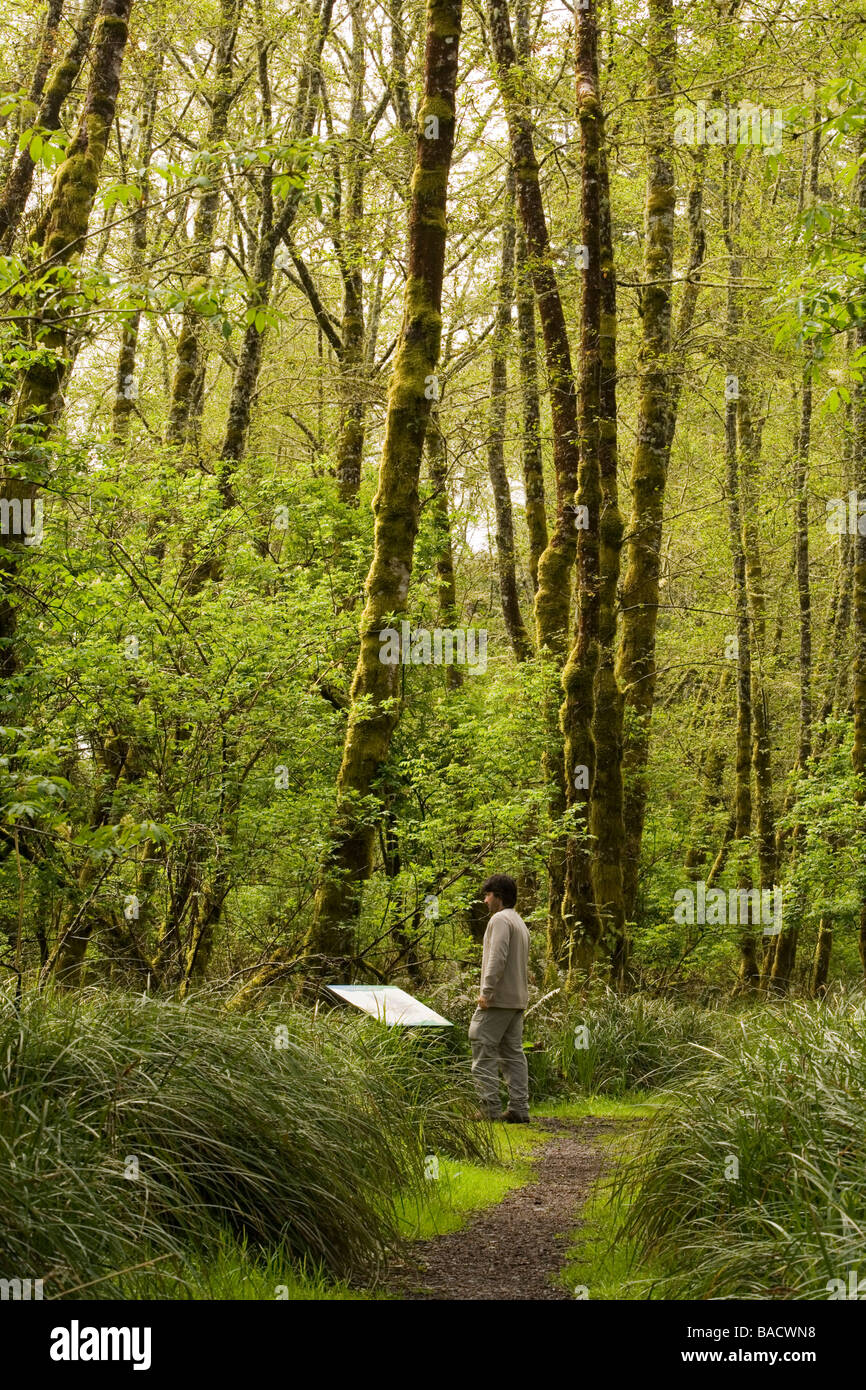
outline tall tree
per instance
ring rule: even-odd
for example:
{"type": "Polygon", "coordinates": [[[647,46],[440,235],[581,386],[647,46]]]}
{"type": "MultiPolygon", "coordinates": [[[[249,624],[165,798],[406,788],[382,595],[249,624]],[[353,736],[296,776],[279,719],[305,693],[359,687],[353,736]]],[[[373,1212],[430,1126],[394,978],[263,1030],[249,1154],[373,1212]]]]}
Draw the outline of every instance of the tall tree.
{"type": "MultiPolygon", "coordinates": [[[[529,266],[526,236],[521,222],[517,229],[515,249],[515,289],[522,413],[522,454],[526,519],[529,543],[529,571],[534,594],[538,588],[538,567],[548,544],[548,533],[545,494],[537,352],[535,299],[529,266]]],[[[531,53],[528,0],[516,0],[514,41],[517,61],[528,75],[531,53]]],[[[516,207],[516,190],[512,173],[510,189],[516,207]]]]}
{"type": "MultiPolygon", "coordinates": [[[[859,524],[855,538],[854,577],[854,687],[853,691],[854,735],[852,750],[853,769],[858,778],[857,800],[860,807],[866,806],[866,536],[859,524]]],[[[862,365],[866,358],[866,319],[861,315],[855,330],[855,346],[860,359],[860,374],[852,390],[853,461],[856,493],[860,506],[866,497],[866,382],[863,378],[862,365]]],[[[859,223],[858,229],[861,242],[866,234],[866,127],[861,127],[857,147],[858,163],[856,181],[856,212],[859,223]]],[[[860,879],[859,950],[862,968],[866,974],[866,874],[860,879]]]]}
{"type": "MultiPolygon", "coordinates": [[[[753,714],[752,705],[753,688],[750,620],[737,433],[739,380],[742,369],[739,355],[734,349],[740,322],[738,291],[743,266],[735,248],[739,226],[744,174],[731,177],[731,161],[726,159],[726,190],[724,234],[729,258],[729,279],[726,326],[728,349],[725,401],[725,444],[726,480],[736,622],[733,651],[726,650],[726,659],[735,659],[737,667],[737,702],[734,827],[733,837],[738,850],[737,867],[738,889],[749,890],[752,885],[749,855],[752,818],[751,755],[753,714]]],[[[740,960],[738,987],[743,993],[751,993],[758,987],[760,972],[752,920],[738,923],[740,960]]]]}
{"type": "Polygon", "coordinates": [[[445,260],[447,188],[454,143],[457,64],[462,14],[462,0],[428,0],[423,99],[419,108],[415,167],[411,187],[408,261],[403,320],[390,389],[378,489],[373,504],[375,523],[373,556],[365,590],[366,600],[361,619],[361,646],[351,690],[351,707],[337,790],[337,813],[333,844],[320,870],[314,918],[306,946],[310,956],[351,960],[361,888],[371,869],[375,780],[383,766],[399,715],[400,666],[382,659],[381,631],[406,612],[419,516],[419,473],[441,342],[441,302],[445,260]]]}
{"type": "Polygon", "coordinates": [[[507,420],[507,363],[514,284],[515,228],[513,218],[513,176],[509,170],[506,176],[506,199],[503,219],[500,270],[495,320],[491,351],[490,401],[488,429],[488,463],[496,520],[496,547],[502,612],[509,641],[518,660],[524,660],[531,655],[531,643],[522,619],[517,582],[512,503],[505,457],[505,440],[507,420]]]}
{"type": "MultiPolygon", "coordinates": [[[[148,239],[148,207],[151,189],[150,163],[152,151],[154,124],[159,96],[161,71],[164,58],[162,38],[160,35],[152,45],[145,68],[146,88],[140,121],[137,153],[139,198],[131,222],[131,241],[130,274],[134,281],[139,281],[145,276],[148,239]]],[[[138,338],[142,314],[137,306],[124,320],[121,332],[121,346],[118,358],[113,411],[113,432],[119,442],[126,438],[137,392],[136,365],[138,338]]]]}
{"type": "MultiPolygon", "coordinates": [[[[647,185],[644,224],[644,258],[641,295],[642,332],[636,441],[631,470],[632,505],[627,530],[627,559],[622,585],[622,630],[617,672],[629,717],[624,748],[624,765],[627,781],[625,811],[624,905],[627,919],[634,915],[647,796],[646,773],[656,682],[656,640],[665,492],[673,433],[671,339],[675,201],[672,99],[676,51],[676,33],[672,0],[650,0],[647,45],[648,114],[647,119],[647,185]]],[[[683,310],[694,302],[691,278],[684,289],[683,310]]]]}
{"type": "MultiPolygon", "coordinates": [[[[603,929],[593,889],[590,802],[596,774],[595,685],[600,659],[601,576],[600,538],[603,501],[601,472],[602,392],[602,317],[603,117],[599,90],[596,21],[592,11],[580,11],[577,18],[576,93],[581,136],[581,221],[585,263],[581,309],[579,401],[579,466],[577,496],[578,543],[577,552],[577,600],[573,646],[563,672],[564,699],[561,714],[565,743],[565,769],[569,806],[578,825],[569,838],[563,913],[569,936],[569,966],[584,971],[590,967],[603,929]]],[[[605,439],[605,448],[615,450],[615,420],[612,439],[605,439]]],[[[603,420],[609,436],[610,420],[603,420]]]]}
{"type": "Polygon", "coordinates": [[[595,746],[595,770],[590,799],[591,868],[594,894],[604,945],[610,959],[612,980],[619,986],[625,983],[628,964],[629,940],[625,910],[623,863],[625,841],[623,767],[623,696],[615,670],[621,547],[623,542],[623,521],[618,502],[617,391],[616,335],[617,331],[616,279],[613,246],[610,192],[603,112],[600,101],[597,122],[600,235],[599,410],[599,480],[602,500],[599,521],[598,661],[593,689],[593,739],[595,746]]]}
{"type": "MultiPolygon", "coordinates": [[[[46,20],[45,38],[30,95],[31,102],[40,99],[33,125],[41,131],[54,132],[59,128],[62,108],[78,76],[92,36],[95,22],[100,11],[100,0],[83,0],[73,28],[73,38],[43,91],[44,77],[43,73],[44,57],[53,51],[61,10],[59,3],[52,6],[46,20]]],[[[35,163],[31,149],[33,142],[29,141],[21,151],[0,194],[0,251],[7,251],[11,245],[32,187],[35,163]]]]}
{"type": "MultiPolygon", "coordinates": [[[[33,505],[46,463],[36,446],[47,439],[56,418],[60,388],[66,368],[67,325],[64,316],[53,307],[52,290],[57,295],[57,278],[75,254],[80,254],[87,231],[115,115],[132,0],[103,0],[94,41],[90,80],[77,129],[55,177],[43,223],[40,251],[47,284],[35,329],[39,351],[34,353],[23,375],[15,411],[16,435],[24,445],[21,463],[5,472],[2,491],[6,498],[33,505]]],[[[11,593],[22,547],[20,540],[5,530],[0,539],[0,672],[9,675],[16,664],[12,644],[15,621],[11,593]]]]}
{"type": "MultiPolygon", "coordinates": [[[[535,598],[536,645],[540,655],[551,667],[547,682],[545,714],[547,738],[544,760],[551,819],[556,826],[566,811],[567,798],[555,686],[567,652],[572,573],[577,547],[575,500],[578,464],[577,402],[568,331],[556,272],[553,265],[528,102],[526,75],[517,62],[506,0],[488,0],[488,19],[498,81],[508,125],[511,156],[529,267],[542,328],[553,434],[553,459],[556,482],[556,522],[538,566],[538,585],[535,598]]],[[[561,960],[568,938],[561,910],[565,888],[565,843],[559,831],[554,836],[548,859],[548,938],[551,961],[561,960]]]]}
{"type": "MultiPolygon", "coordinates": [[[[193,241],[188,270],[190,289],[205,289],[210,273],[214,238],[221,198],[220,148],[226,136],[231,108],[237,94],[234,67],[234,57],[243,0],[220,0],[220,17],[214,53],[214,79],[205,149],[212,162],[207,173],[200,175],[206,182],[198,200],[194,222],[193,241]]],[[[183,447],[190,441],[201,413],[205,365],[201,313],[191,298],[185,304],[177,348],[166,437],[169,443],[183,447]]]]}

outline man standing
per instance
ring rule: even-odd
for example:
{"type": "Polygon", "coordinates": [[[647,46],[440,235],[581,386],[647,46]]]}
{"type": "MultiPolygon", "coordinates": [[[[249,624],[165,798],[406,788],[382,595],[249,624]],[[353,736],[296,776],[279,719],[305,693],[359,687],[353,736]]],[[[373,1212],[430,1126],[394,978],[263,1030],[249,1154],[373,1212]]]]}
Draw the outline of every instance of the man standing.
{"type": "Polygon", "coordinates": [[[472,1072],[483,1112],[488,1119],[500,1118],[509,1123],[529,1123],[528,1068],[522,1045],[523,1016],[528,1000],[529,930],[515,909],[517,890],[515,881],[508,875],[496,874],[483,884],[484,901],[491,915],[484,935],[480,994],[477,1008],[469,1027],[469,1037],[473,1054],[472,1072]],[[507,1110],[499,1116],[499,1070],[500,1066],[507,1084],[509,1099],[507,1110]]]}

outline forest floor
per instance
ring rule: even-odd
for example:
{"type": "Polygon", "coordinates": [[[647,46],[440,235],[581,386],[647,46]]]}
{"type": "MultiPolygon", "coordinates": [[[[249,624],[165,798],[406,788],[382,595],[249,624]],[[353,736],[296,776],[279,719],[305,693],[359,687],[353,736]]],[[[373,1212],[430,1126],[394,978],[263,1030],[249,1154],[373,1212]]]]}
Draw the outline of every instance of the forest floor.
{"type": "Polygon", "coordinates": [[[611,1144],[643,1121],[641,1116],[561,1115],[534,1116],[531,1129],[542,1132],[531,1163],[531,1181],[508,1191],[499,1203],[476,1213],[458,1230],[416,1242],[408,1254],[393,1264],[388,1282],[390,1295],[406,1301],[453,1300],[570,1300],[576,1296],[563,1277],[570,1249],[581,1223],[580,1213],[594,1184],[611,1160],[611,1144]]]}

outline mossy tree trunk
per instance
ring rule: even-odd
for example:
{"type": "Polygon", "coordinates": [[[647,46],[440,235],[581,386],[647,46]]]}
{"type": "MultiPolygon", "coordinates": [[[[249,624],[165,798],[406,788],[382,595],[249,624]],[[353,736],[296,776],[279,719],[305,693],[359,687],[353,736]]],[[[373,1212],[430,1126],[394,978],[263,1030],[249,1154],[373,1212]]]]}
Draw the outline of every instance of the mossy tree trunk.
{"type": "Polygon", "coordinates": [[[812,997],[820,999],[826,994],[832,950],[833,938],[832,921],[822,917],[819,925],[809,984],[812,997]]]}
{"type": "MultiPolygon", "coordinates": [[[[534,594],[538,589],[538,566],[548,544],[548,535],[541,436],[541,415],[539,391],[534,291],[529,270],[526,236],[521,224],[517,230],[515,250],[515,290],[522,414],[522,460],[525,497],[525,513],[529,543],[529,571],[534,594]]],[[[515,49],[518,62],[526,71],[531,53],[528,0],[515,0],[515,49]]],[[[510,190],[516,206],[516,191],[512,175],[510,190]]]]}
{"type": "MultiPolygon", "coordinates": [[[[31,99],[35,101],[42,97],[32,124],[52,133],[59,128],[62,108],[77,78],[90,43],[100,6],[100,0],[84,0],[75,22],[73,38],[62,58],[55,68],[44,90],[34,81],[31,99]]],[[[23,214],[32,185],[35,166],[28,144],[19,154],[0,195],[0,253],[9,250],[23,214]]],[[[56,10],[58,22],[61,5],[55,5],[50,13],[56,10]]],[[[51,39],[50,28],[46,28],[46,38],[51,39]]]]}
{"type": "MultiPolygon", "coordinates": [[[[438,615],[439,625],[445,629],[452,630],[458,626],[458,613],[448,493],[448,473],[446,443],[441,424],[439,403],[433,402],[426,435],[426,444],[429,473],[432,488],[431,501],[435,539],[438,615]]],[[[462,685],[463,672],[457,663],[445,667],[445,682],[448,689],[457,689],[462,685]]]]}
{"type": "MultiPolygon", "coordinates": [[[[41,247],[42,260],[58,272],[82,251],[115,114],[132,0],[103,0],[94,41],[90,79],[79,122],[66,156],[55,175],[44,219],[41,247]]],[[[60,391],[66,368],[66,331],[63,320],[47,307],[35,321],[36,342],[42,350],[38,360],[32,361],[22,377],[15,413],[15,437],[22,447],[4,471],[3,496],[32,503],[38,490],[44,461],[40,446],[51,433],[59,405],[60,391]]],[[[14,612],[10,592],[23,548],[22,539],[11,534],[0,537],[0,578],[3,592],[0,601],[0,673],[10,675],[16,666],[13,648],[14,612]]]]}
{"type": "MultiPolygon", "coordinates": [[[[859,780],[857,798],[859,807],[866,806],[866,537],[859,528],[855,539],[853,598],[854,626],[854,667],[853,688],[854,734],[852,753],[853,769],[859,780]]],[[[859,379],[852,388],[853,466],[856,493],[860,503],[866,496],[866,383],[859,379]]],[[[856,187],[856,211],[859,216],[861,233],[866,226],[866,130],[861,130],[858,142],[859,166],[856,187]]],[[[859,950],[862,968],[866,974],[866,875],[861,880],[859,922],[859,950]]],[[[861,319],[855,331],[855,348],[861,354],[866,354],[866,321],[861,319]]]]}
{"type": "Polygon", "coordinates": [[[766,684],[766,593],[757,518],[758,506],[758,465],[762,431],[754,420],[750,390],[747,382],[740,376],[736,422],[741,494],[741,509],[747,593],[751,626],[752,732],[752,757],[755,792],[755,819],[761,888],[772,889],[776,878],[776,857],[770,715],[766,684]]]}
{"type": "MultiPolygon", "coordinates": [[[[844,659],[845,646],[850,635],[854,576],[854,538],[845,531],[840,534],[838,559],[834,580],[829,619],[829,629],[825,634],[822,652],[816,664],[816,685],[819,678],[823,689],[818,715],[814,730],[814,746],[816,754],[820,754],[826,746],[828,737],[827,721],[839,705],[850,671],[844,659]]],[[[843,487],[843,496],[849,492],[852,484],[843,487]]]]}
{"type": "Polygon", "coordinates": [[[517,661],[525,660],[532,655],[532,645],[521,614],[517,583],[512,503],[505,459],[505,439],[507,419],[507,365],[514,284],[515,229],[513,217],[513,177],[509,169],[506,178],[506,198],[503,219],[500,268],[495,324],[492,338],[487,456],[496,520],[496,546],[501,604],[506,632],[517,661]]]}
{"type": "MultiPolygon", "coordinates": [[[[24,39],[23,47],[28,57],[33,53],[35,57],[30,84],[25,97],[18,108],[6,109],[0,119],[0,128],[4,129],[4,148],[0,156],[0,185],[3,191],[0,195],[0,240],[7,225],[2,215],[5,193],[9,187],[17,160],[19,140],[15,138],[25,129],[34,129],[34,121],[51,67],[65,0],[47,0],[45,11],[41,18],[39,39],[34,45],[30,37],[24,39]]],[[[14,91],[17,85],[23,98],[23,64],[22,60],[18,84],[10,73],[3,84],[6,89],[14,91]]],[[[39,9],[30,9],[28,20],[40,20],[39,9]]],[[[13,37],[14,31],[8,31],[8,44],[19,41],[13,37]]],[[[29,154],[29,139],[23,151],[29,154]]],[[[32,174],[33,164],[31,159],[29,168],[32,174]]]]}
{"type": "Polygon", "coordinates": [[[605,949],[609,957],[613,984],[625,985],[629,951],[623,882],[624,824],[623,769],[623,697],[616,673],[617,601],[624,524],[618,503],[617,469],[618,465],[616,399],[616,278],[613,251],[609,181],[602,112],[599,118],[600,267],[601,271],[599,469],[601,492],[601,512],[599,520],[599,658],[594,682],[593,733],[596,763],[590,801],[591,864],[593,888],[605,949]]]}
{"type": "MultiPolygon", "coordinates": [[[[554,529],[538,564],[535,604],[536,648],[549,670],[545,688],[546,747],[543,759],[551,822],[557,826],[566,812],[567,798],[561,730],[558,715],[559,671],[567,656],[572,574],[577,546],[575,499],[578,459],[577,399],[567,326],[558,282],[552,261],[528,104],[525,69],[517,60],[506,0],[488,0],[488,19],[498,82],[508,123],[511,155],[527,260],[542,328],[551,414],[557,511],[554,529]]],[[[556,834],[548,858],[548,945],[551,962],[559,964],[568,943],[562,914],[566,855],[563,835],[556,834]]]]}
{"type": "MultiPolygon", "coordinates": [[[[576,95],[581,147],[581,232],[585,255],[580,323],[578,520],[577,583],[574,642],[562,675],[564,699],[561,711],[568,804],[575,824],[569,836],[563,914],[569,937],[569,967],[582,972],[590,968],[604,928],[594,894],[592,863],[596,847],[589,839],[592,830],[591,797],[597,774],[594,695],[601,654],[602,573],[600,557],[603,502],[601,467],[602,449],[616,457],[616,425],[606,414],[613,381],[606,381],[603,401],[602,333],[609,340],[615,329],[615,316],[603,325],[603,277],[613,273],[609,258],[602,266],[602,224],[604,217],[603,115],[599,96],[596,21],[592,11],[580,11],[577,16],[576,95]]],[[[610,360],[613,345],[608,341],[605,350],[610,360]]]]}
{"type": "MultiPolygon", "coordinates": [[[[146,68],[146,89],[138,145],[138,162],[141,170],[138,180],[141,196],[132,216],[131,236],[130,278],[139,284],[144,276],[148,239],[148,203],[150,192],[149,166],[152,148],[153,127],[159,94],[159,81],[162,64],[162,43],[158,41],[152,48],[146,68]]],[[[118,358],[112,418],[113,435],[116,441],[122,442],[127,438],[136,395],[136,357],[141,310],[134,310],[124,322],[121,331],[121,346],[118,358]]]]}
{"type": "MultiPolygon", "coordinates": [[[[737,867],[739,889],[749,889],[752,885],[749,858],[752,810],[751,792],[752,694],[750,631],[745,559],[742,540],[739,476],[736,439],[736,402],[728,401],[725,414],[726,458],[726,484],[728,495],[736,621],[737,700],[734,835],[739,851],[737,867]]],[[[749,923],[741,923],[739,937],[740,960],[739,989],[750,993],[758,986],[759,972],[754,934],[749,923]]],[[[732,265],[732,276],[739,273],[739,261],[732,265]]],[[[733,317],[729,313],[728,326],[733,326],[733,317]]]]}
{"type": "Polygon", "coordinates": [[[428,0],[424,94],[419,111],[415,167],[411,186],[408,260],[403,319],[390,388],[378,489],[374,501],[374,553],[366,585],[366,601],[361,620],[361,646],[351,690],[351,708],[337,791],[337,815],[332,847],[320,871],[314,919],[305,948],[310,959],[328,959],[350,969],[361,889],[370,872],[377,805],[374,782],[384,763],[399,716],[401,667],[382,660],[380,632],[406,613],[419,515],[419,473],[441,342],[441,303],[446,237],[446,200],[455,129],[455,94],[462,0],[428,0]]]}
{"type": "Polygon", "coordinates": [[[188,941],[178,993],[179,998],[185,999],[191,991],[204,982],[212,956],[224,904],[233,884],[234,864],[229,848],[237,842],[238,820],[246,775],[252,765],[240,766],[238,741],[234,733],[224,732],[222,737],[219,818],[216,850],[205,871],[203,881],[195,894],[188,941]]]}
{"type": "MultiPolygon", "coordinates": [[[[647,134],[648,157],[642,299],[642,320],[637,437],[631,468],[632,507],[627,530],[627,555],[622,587],[622,632],[617,671],[629,717],[623,757],[627,786],[625,805],[624,901],[627,919],[634,916],[647,797],[646,770],[656,683],[655,655],[665,491],[675,417],[672,365],[672,279],[674,244],[675,198],[672,90],[676,55],[676,34],[671,0],[651,0],[647,52],[649,106],[647,134]]],[[[693,315],[697,292],[695,248],[703,255],[698,184],[696,215],[692,221],[692,276],[684,288],[681,317],[693,315]]]]}
{"type": "Polygon", "coordinates": [[[53,59],[58,30],[63,10],[64,0],[48,0],[42,27],[31,84],[27,94],[27,107],[32,108],[42,97],[53,59]]]}
{"type": "MultiPolygon", "coordinates": [[[[799,427],[794,449],[795,543],[799,627],[799,684],[800,688],[798,742],[795,770],[805,775],[812,750],[812,613],[809,568],[808,475],[812,409],[812,359],[809,353],[803,371],[802,396],[799,427]]],[[[777,993],[787,993],[795,963],[802,901],[794,903],[795,920],[783,922],[782,930],[776,940],[770,975],[771,988],[777,993]]],[[[801,828],[795,826],[790,837],[792,856],[797,854],[802,835],[801,828]]],[[[787,837],[781,832],[777,837],[777,854],[784,850],[787,837]]],[[[786,803],[786,810],[793,807],[796,791],[793,786],[786,803]]]]}
{"type": "Polygon", "coordinates": [[[343,286],[343,304],[341,329],[342,355],[340,364],[341,422],[337,448],[336,471],[340,498],[347,505],[356,506],[359,500],[366,420],[365,326],[363,290],[363,228],[366,161],[369,157],[364,99],[365,63],[365,39],[364,20],[358,0],[352,2],[351,101],[348,135],[348,183],[345,212],[337,235],[336,250],[343,286]]]}
{"type": "Polygon", "coordinates": [[[691,826],[689,844],[684,860],[684,866],[694,880],[699,878],[701,867],[706,861],[712,847],[710,835],[710,821],[724,806],[722,779],[727,758],[727,750],[724,742],[715,731],[721,726],[726,736],[728,728],[726,705],[726,698],[731,681],[731,667],[727,663],[720,674],[712,715],[704,709],[701,713],[705,730],[712,729],[715,741],[703,753],[701,773],[702,789],[701,798],[691,826]]]}
{"type": "Polygon", "coordinates": [[[528,565],[533,594],[537,594],[539,564],[548,544],[548,532],[541,433],[541,413],[538,372],[534,293],[528,271],[525,233],[519,228],[516,240],[515,285],[522,421],[522,465],[525,499],[524,510],[528,534],[528,565]]]}
{"type": "MultiPolygon", "coordinates": [[[[734,395],[725,401],[725,440],[726,480],[736,622],[737,709],[734,826],[733,838],[737,852],[737,884],[740,889],[751,889],[750,844],[752,812],[751,781],[752,708],[751,639],[745,553],[744,549],[737,430],[738,401],[734,395]]],[[[742,188],[741,179],[736,194],[732,198],[729,185],[725,206],[726,220],[724,231],[729,258],[729,282],[726,330],[729,345],[735,342],[739,324],[738,286],[741,276],[741,260],[734,250],[742,188]]],[[[753,924],[740,922],[738,937],[740,960],[737,990],[750,995],[758,988],[760,974],[753,924]]],[[[740,370],[738,354],[729,348],[728,375],[737,377],[740,370]]],[[[725,175],[730,178],[730,162],[725,175]]]]}
{"type": "Polygon", "coordinates": [[[568,642],[571,574],[576,552],[574,500],[577,483],[577,404],[568,333],[559,287],[551,256],[531,123],[527,112],[525,76],[517,62],[506,0],[488,0],[488,18],[498,81],[508,123],[512,162],[518,201],[527,247],[527,257],[543,332],[553,432],[553,457],[557,489],[557,519],[553,534],[539,564],[535,612],[538,645],[564,657],[568,642]]]}
{"type": "MultiPolygon", "coordinates": [[[[392,59],[390,87],[391,100],[400,130],[406,135],[414,126],[407,72],[407,44],[403,21],[403,0],[388,0],[392,59]]],[[[407,165],[411,168],[411,150],[407,144],[407,165]]]]}
{"type": "MultiPolygon", "coordinates": [[[[184,307],[181,329],[176,350],[166,440],[181,448],[190,443],[202,409],[205,362],[202,316],[193,303],[187,302],[184,307]]],[[[214,60],[214,85],[210,103],[210,119],[204,147],[216,161],[219,157],[216,152],[227,135],[230,111],[237,94],[237,86],[234,79],[234,54],[243,0],[220,0],[220,13],[214,60]]],[[[214,165],[206,175],[208,182],[199,199],[194,221],[193,242],[188,271],[188,291],[202,291],[208,286],[214,237],[221,197],[221,181],[219,169],[214,165]]]]}
{"type": "MultiPolygon", "coordinates": [[[[60,988],[75,988],[82,983],[85,958],[91,939],[97,931],[104,931],[116,941],[123,940],[126,956],[136,958],[157,983],[160,977],[158,968],[147,960],[130,927],[121,926],[121,898],[114,913],[106,902],[97,898],[100,886],[112,867],[110,862],[102,863],[88,856],[78,874],[70,921],[61,932],[41,971],[40,980],[43,985],[52,979],[60,988]]],[[[142,769],[136,758],[135,745],[113,733],[99,742],[96,755],[97,771],[89,820],[91,831],[118,824],[122,815],[123,799],[118,793],[122,783],[132,784],[140,781],[142,769]]]]}

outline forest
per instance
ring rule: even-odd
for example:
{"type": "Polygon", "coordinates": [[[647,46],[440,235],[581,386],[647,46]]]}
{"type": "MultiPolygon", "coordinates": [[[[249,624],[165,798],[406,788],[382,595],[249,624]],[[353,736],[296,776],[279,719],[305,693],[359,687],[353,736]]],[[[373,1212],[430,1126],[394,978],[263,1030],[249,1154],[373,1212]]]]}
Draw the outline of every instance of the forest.
{"type": "Polygon", "coordinates": [[[70,1300],[363,1299],[817,1300],[856,1297],[866,1211],[866,24],[851,0],[820,14],[796,0],[151,0],[0,0],[0,684],[0,1296],[70,1300]],[[525,1043],[533,1119],[518,1132],[479,1115],[466,1032],[475,1005],[488,915],[481,884],[511,874],[530,937],[525,1043]],[[403,989],[447,1020],[451,1030],[391,1027],[339,1004],[333,984],[403,989]],[[482,1225],[498,1249],[527,1242],[522,1276],[477,1264],[482,1225]],[[554,1195],[543,1221],[531,1209],[547,1180],[554,1195]]]}

